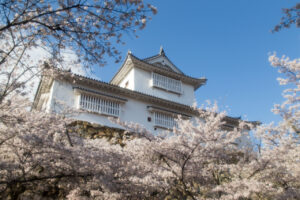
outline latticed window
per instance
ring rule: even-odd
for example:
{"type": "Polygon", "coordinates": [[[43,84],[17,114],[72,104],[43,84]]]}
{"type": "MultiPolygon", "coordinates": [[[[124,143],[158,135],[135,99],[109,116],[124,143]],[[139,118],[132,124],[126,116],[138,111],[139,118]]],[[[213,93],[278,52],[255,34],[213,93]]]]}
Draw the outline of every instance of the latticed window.
{"type": "Polygon", "coordinates": [[[175,119],[173,115],[168,114],[159,112],[155,112],[154,114],[155,120],[154,119],[155,125],[156,126],[172,129],[174,127],[178,127],[177,121],[175,121],[175,119]]]}
{"type": "Polygon", "coordinates": [[[99,113],[104,114],[110,115],[118,117],[120,113],[120,104],[117,102],[110,100],[97,97],[90,95],[85,94],[81,94],[80,97],[80,108],[86,110],[99,113]]]}
{"type": "Polygon", "coordinates": [[[182,89],[181,88],[181,81],[179,80],[174,79],[155,73],[152,74],[153,82],[153,86],[155,86],[161,88],[178,93],[181,93],[182,89]]]}

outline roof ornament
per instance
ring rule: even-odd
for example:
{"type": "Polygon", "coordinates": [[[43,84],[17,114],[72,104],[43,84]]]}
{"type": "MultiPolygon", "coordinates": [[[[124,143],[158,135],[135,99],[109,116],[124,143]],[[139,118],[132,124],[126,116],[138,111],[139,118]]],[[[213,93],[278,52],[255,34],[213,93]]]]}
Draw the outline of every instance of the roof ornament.
{"type": "Polygon", "coordinates": [[[163,55],[164,57],[165,53],[163,49],[163,46],[161,44],[160,49],[159,55],[163,55]]]}
{"type": "Polygon", "coordinates": [[[127,51],[128,54],[132,54],[131,50],[128,49],[128,53],[127,51]]]}

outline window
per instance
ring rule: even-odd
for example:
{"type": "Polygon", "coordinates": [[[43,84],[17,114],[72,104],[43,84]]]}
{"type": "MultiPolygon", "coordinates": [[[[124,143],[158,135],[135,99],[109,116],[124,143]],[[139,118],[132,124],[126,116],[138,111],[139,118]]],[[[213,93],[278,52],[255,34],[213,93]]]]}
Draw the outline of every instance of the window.
{"type": "Polygon", "coordinates": [[[181,94],[181,81],[179,80],[173,79],[156,73],[152,73],[152,79],[153,86],[165,89],[169,91],[170,91],[181,94]]]}
{"type": "Polygon", "coordinates": [[[86,110],[103,114],[110,115],[118,117],[120,113],[120,104],[117,102],[110,100],[94,96],[85,94],[80,94],[80,108],[86,110]]]}
{"type": "Polygon", "coordinates": [[[171,129],[174,127],[178,128],[177,120],[176,122],[174,116],[169,114],[158,112],[154,112],[154,118],[155,116],[154,123],[155,121],[155,126],[171,129]]]}

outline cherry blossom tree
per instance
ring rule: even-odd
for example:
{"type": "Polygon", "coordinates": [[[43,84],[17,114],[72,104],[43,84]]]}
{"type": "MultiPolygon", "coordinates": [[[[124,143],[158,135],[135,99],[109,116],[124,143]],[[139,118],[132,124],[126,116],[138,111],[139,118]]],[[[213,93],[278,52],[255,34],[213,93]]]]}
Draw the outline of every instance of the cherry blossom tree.
{"type": "MultiPolygon", "coordinates": [[[[41,113],[36,111],[28,112],[26,103],[23,98],[14,98],[14,101],[4,100],[1,106],[1,133],[0,152],[1,158],[0,179],[1,198],[31,198],[108,199],[299,199],[299,181],[300,176],[299,163],[299,135],[297,134],[299,118],[299,110],[295,104],[299,98],[297,94],[286,96],[288,102],[279,107],[275,105],[276,111],[284,116],[282,122],[277,125],[261,125],[255,131],[255,136],[261,140],[261,145],[256,151],[246,143],[249,128],[253,125],[241,121],[238,127],[234,129],[224,129],[226,113],[217,111],[217,106],[199,109],[199,117],[194,120],[178,119],[179,128],[168,134],[155,136],[138,125],[119,122],[129,130],[136,133],[136,138],[126,142],[124,147],[109,144],[105,139],[84,139],[65,126],[73,120],[62,115],[41,113]]],[[[299,91],[298,81],[294,79],[299,72],[299,62],[280,59],[274,55],[269,58],[274,65],[280,67],[280,71],[287,75],[286,80],[280,79],[285,83],[296,83],[296,87],[288,91],[299,91]]],[[[74,111],[66,111],[66,116],[74,113],[74,111]]]]}
{"type": "Polygon", "coordinates": [[[76,56],[68,66],[73,66],[76,62],[88,68],[94,64],[101,65],[105,64],[105,55],[111,56],[115,58],[116,62],[120,61],[120,56],[115,44],[122,43],[122,35],[125,33],[132,34],[136,34],[136,29],[143,29],[150,18],[151,13],[156,13],[156,8],[149,4],[144,3],[142,0],[101,0],[97,1],[77,0],[57,0],[53,1],[35,0],[26,0],[22,1],[14,0],[0,0],[0,62],[1,66],[0,77],[1,82],[0,89],[0,104],[4,97],[17,89],[23,90],[24,84],[31,80],[43,70],[43,64],[46,60],[50,66],[61,66],[66,58],[66,53],[70,52],[76,56]],[[33,56],[37,48],[38,56],[33,56]]]}
{"type": "MultiPolygon", "coordinates": [[[[156,14],[156,8],[139,0],[105,1],[59,0],[55,1],[31,0],[20,1],[0,0],[0,7],[0,136],[1,176],[0,181],[1,199],[20,199],[63,198],[83,195],[75,188],[80,188],[81,192],[88,193],[90,197],[111,199],[110,196],[123,197],[126,193],[119,185],[127,180],[127,176],[117,179],[117,174],[130,174],[121,171],[130,171],[130,166],[124,165],[130,162],[130,156],[119,146],[111,146],[106,140],[86,140],[74,132],[69,132],[68,125],[72,120],[61,115],[43,113],[35,111],[29,111],[31,104],[26,95],[31,89],[29,83],[48,66],[62,67],[66,58],[66,52],[74,54],[77,59],[72,59],[71,67],[79,63],[87,67],[96,64],[101,65],[105,64],[104,55],[115,57],[116,61],[120,60],[119,53],[113,44],[122,43],[122,34],[136,34],[136,30],[144,28],[152,13],[156,14]]],[[[69,116],[69,112],[65,115],[69,116]]]]}
{"type": "MultiPolygon", "coordinates": [[[[280,84],[290,84],[290,88],[284,91],[285,102],[280,105],[275,105],[274,112],[282,115],[282,120],[278,125],[266,124],[255,127],[252,133],[260,143],[257,149],[254,145],[244,145],[250,128],[254,128],[252,125],[241,121],[238,127],[232,130],[223,129],[225,113],[219,113],[215,106],[211,108],[199,109],[199,118],[193,121],[178,119],[179,128],[174,130],[170,135],[151,138],[147,136],[146,131],[139,129],[145,137],[130,141],[128,147],[132,146],[140,153],[136,155],[135,165],[148,170],[148,177],[133,177],[137,184],[143,185],[144,191],[149,191],[150,197],[160,199],[254,199],[276,199],[280,200],[289,199],[300,199],[300,170],[299,101],[299,59],[292,60],[284,57],[280,59],[276,55],[272,55],[269,60],[273,66],[279,68],[279,72],[283,74],[286,78],[279,78],[280,84]]],[[[130,124],[129,129],[135,130],[136,126],[130,124]]]]}
{"type": "Polygon", "coordinates": [[[1,105],[0,120],[0,199],[63,199],[67,198],[72,199],[84,198],[107,199],[125,199],[129,197],[137,199],[143,188],[139,187],[130,180],[137,176],[140,177],[147,176],[147,171],[132,164],[135,154],[133,148],[123,148],[119,145],[111,145],[106,139],[86,139],[78,135],[69,125],[73,120],[65,117],[75,113],[71,110],[64,111],[64,115],[51,114],[34,111],[29,112],[26,108],[30,102],[20,98],[16,94],[14,101],[4,100],[1,105]]]}
{"type": "Polygon", "coordinates": [[[240,126],[232,130],[225,130],[223,125],[225,124],[224,118],[226,117],[225,112],[217,113],[217,105],[205,110],[199,109],[199,118],[194,119],[196,121],[179,119],[179,129],[174,129],[173,133],[151,139],[139,139],[131,141],[129,145],[142,148],[136,152],[141,152],[140,156],[136,156],[140,164],[145,163],[143,167],[151,171],[146,179],[141,180],[136,178],[136,181],[141,184],[146,188],[151,187],[151,194],[158,199],[217,199],[222,197],[223,192],[213,190],[218,186],[230,182],[233,176],[230,170],[232,167],[238,164],[240,160],[248,154],[248,145],[242,147],[238,145],[242,143],[241,138],[247,134],[246,130],[249,128],[246,124],[240,122],[240,126]]]}
{"type": "Polygon", "coordinates": [[[289,28],[292,24],[296,24],[296,27],[300,27],[300,3],[297,3],[294,7],[290,8],[285,8],[283,9],[283,13],[285,14],[281,19],[280,23],[273,28],[272,32],[277,32],[284,28],[289,28]]]}
{"type": "Polygon", "coordinates": [[[283,118],[283,122],[288,130],[290,127],[295,133],[300,134],[300,120],[299,122],[300,114],[300,99],[299,95],[300,89],[300,59],[291,60],[287,57],[283,56],[282,58],[278,58],[275,53],[269,57],[270,63],[271,61],[272,66],[276,67],[280,73],[283,73],[287,76],[283,78],[278,78],[280,85],[289,85],[291,88],[284,90],[283,94],[285,99],[286,99],[284,103],[280,105],[278,104],[275,105],[273,110],[275,114],[279,114],[283,118]]]}
{"type": "Polygon", "coordinates": [[[103,58],[104,54],[116,57],[117,61],[119,60],[117,48],[112,43],[111,39],[115,39],[117,43],[121,41],[122,34],[128,32],[136,32],[135,28],[143,29],[148,19],[149,11],[156,13],[156,8],[149,4],[146,6],[144,2],[140,0],[119,0],[111,1],[107,0],[93,1],[73,0],[69,1],[63,0],[51,1],[51,2],[40,0],[29,0],[21,1],[1,0],[0,7],[1,13],[0,31],[2,41],[9,40],[4,44],[12,46],[6,50],[2,50],[1,64],[14,52],[15,48],[22,46],[24,50],[33,46],[39,45],[38,41],[48,48],[52,55],[52,59],[58,59],[62,50],[67,47],[72,48],[81,59],[89,62],[89,64],[98,63],[103,63],[103,58]]]}
{"type": "Polygon", "coordinates": [[[225,128],[226,113],[218,111],[215,105],[198,110],[200,115],[193,120],[178,118],[178,128],[168,133],[155,136],[138,125],[118,122],[130,131],[135,133],[133,139],[124,142],[124,146],[112,145],[104,139],[87,139],[79,136],[75,129],[68,126],[74,121],[69,117],[78,111],[67,109],[59,114],[29,111],[30,101],[24,97],[25,84],[40,72],[33,69],[43,62],[40,58],[35,65],[28,61],[36,62],[30,55],[30,50],[38,46],[43,47],[50,55],[47,62],[54,65],[63,60],[62,51],[70,47],[83,61],[91,63],[101,63],[105,53],[117,57],[118,54],[108,41],[114,37],[118,42],[121,32],[134,31],[132,27],[143,28],[147,20],[147,12],[156,10],[150,4],[147,8],[142,1],[93,1],[55,1],[51,3],[36,0],[18,1],[4,1],[0,3],[2,21],[0,27],[1,49],[1,67],[0,72],[1,80],[0,95],[0,198],[5,199],[235,199],[239,200],[246,199],[256,200],[269,199],[300,199],[300,178],[299,97],[300,59],[278,58],[275,54],[270,57],[270,62],[286,77],[279,79],[281,84],[290,84],[289,89],[284,92],[285,102],[274,107],[274,112],[282,115],[282,121],[278,125],[268,124],[255,127],[251,124],[241,121],[238,126],[232,129],[225,128]],[[257,149],[249,143],[249,131],[252,127],[254,136],[261,142],[257,149]]]}

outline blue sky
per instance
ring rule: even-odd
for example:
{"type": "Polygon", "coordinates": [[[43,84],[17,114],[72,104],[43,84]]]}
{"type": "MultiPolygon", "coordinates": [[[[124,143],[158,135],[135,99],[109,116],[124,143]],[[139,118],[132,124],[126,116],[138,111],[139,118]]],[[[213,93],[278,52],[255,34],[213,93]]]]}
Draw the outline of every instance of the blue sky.
{"type": "MultiPolygon", "coordinates": [[[[283,15],[281,9],[291,7],[299,1],[293,0],[191,0],[187,1],[179,0],[150,1],[159,11],[148,24],[144,30],[138,32],[139,38],[136,38],[132,35],[128,35],[123,38],[126,44],[119,47],[124,61],[128,50],[138,57],[143,58],[157,54],[162,44],[167,55],[185,74],[195,77],[206,77],[208,80],[207,84],[196,91],[196,99],[199,105],[203,104],[206,100],[217,101],[222,110],[227,110],[230,115],[236,117],[240,116],[244,119],[251,120],[257,120],[267,123],[281,119],[270,112],[274,103],[279,103],[283,101],[281,95],[283,87],[279,86],[276,79],[279,75],[276,69],[272,68],[268,61],[268,54],[276,51],[278,55],[287,55],[292,58],[300,57],[300,29],[293,27],[273,34],[269,31],[278,23],[283,15]]],[[[117,71],[121,64],[116,64],[108,58],[108,65],[96,69],[96,74],[102,81],[109,81],[117,71]]]]}

